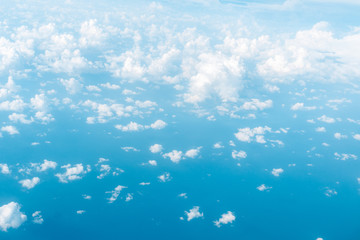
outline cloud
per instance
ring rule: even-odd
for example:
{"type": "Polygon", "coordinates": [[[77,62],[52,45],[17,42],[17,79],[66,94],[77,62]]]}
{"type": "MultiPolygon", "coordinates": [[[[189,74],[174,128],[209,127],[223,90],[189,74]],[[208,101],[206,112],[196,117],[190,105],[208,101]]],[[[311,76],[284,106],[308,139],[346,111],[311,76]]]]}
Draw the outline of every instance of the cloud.
{"type": "Polygon", "coordinates": [[[1,230],[6,232],[9,228],[17,228],[21,225],[27,220],[27,216],[20,211],[20,207],[21,208],[19,204],[15,202],[11,202],[9,203],[4,205],[0,207],[0,226],[1,230]]]}
{"type": "Polygon", "coordinates": [[[268,186],[267,186],[264,184],[261,185],[256,188],[260,191],[267,191],[273,188],[268,186]]]}
{"type": "Polygon", "coordinates": [[[112,203],[117,200],[118,196],[119,196],[121,191],[126,188],[128,187],[124,186],[118,185],[114,190],[106,192],[106,193],[110,193],[112,195],[107,199],[109,203],[112,203]]]}
{"type": "Polygon", "coordinates": [[[34,223],[38,224],[42,224],[44,221],[44,220],[41,214],[41,211],[37,211],[32,214],[33,220],[34,223]]]}
{"type": "Polygon", "coordinates": [[[276,177],[279,177],[280,175],[281,174],[285,171],[281,168],[279,168],[277,169],[273,168],[272,172],[270,173],[276,177]]]}
{"type": "Polygon", "coordinates": [[[97,177],[98,179],[102,179],[107,175],[108,175],[111,169],[112,168],[108,165],[104,164],[100,166],[100,170],[101,174],[98,176],[97,177]]]}
{"type": "Polygon", "coordinates": [[[182,151],[174,150],[168,153],[163,154],[164,159],[165,158],[169,158],[172,162],[177,163],[179,163],[182,158],[183,154],[183,152],[182,151]]]}
{"type": "Polygon", "coordinates": [[[70,181],[81,179],[85,174],[91,171],[90,165],[87,165],[87,166],[86,170],[83,165],[80,163],[81,164],[76,164],[72,166],[71,164],[67,164],[60,167],[65,169],[65,172],[61,174],[59,173],[55,175],[55,176],[59,178],[59,181],[63,183],[67,183],[70,181]]]}
{"type": "Polygon", "coordinates": [[[148,163],[152,166],[157,166],[157,162],[154,160],[149,160],[148,163]]]}
{"type": "Polygon", "coordinates": [[[144,126],[135,122],[130,122],[130,123],[124,126],[122,125],[115,125],[115,128],[120,130],[124,132],[126,132],[139,131],[144,129],[144,126]]]}
{"type": "Polygon", "coordinates": [[[325,116],[327,115],[322,115],[321,117],[317,118],[318,120],[323,122],[331,124],[329,123],[335,123],[335,119],[330,117],[325,116]]]}
{"type": "Polygon", "coordinates": [[[33,122],[34,121],[32,117],[30,119],[26,119],[27,117],[28,116],[24,114],[12,113],[12,114],[8,116],[9,120],[16,123],[17,122],[19,122],[25,124],[29,124],[33,122]]]}
{"type": "Polygon", "coordinates": [[[342,133],[335,133],[334,136],[336,139],[341,140],[341,139],[345,139],[348,137],[345,135],[340,134],[342,133]]]}
{"type": "Polygon", "coordinates": [[[294,111],[301,110],[316,110],[317,108],[316,106],[312,106],[308,107],[309,106],[304,106],[304,103],[297,103],[293,105],[292,105],[290,109],[294,111]]]}
{"type": "Polygon", "coordinates": [[[232,157],[235,159],[243,159],[247,157],[247,156],[246,152],[241,150],[242,151],[238,151],[234,150],[232,152],[232,157]]]}
{"type": "Polygon", "coordinates": [[[166,172],[165,173],[159,176],[158,177],[159,181],[162,182],[167,182],[171,180],[171,178],[170,173],[166,172]]]}
{"type": "Polygon", "coordinates": [[[1,127],[1,131],[6,132],[11,135],[19,134],[19,132],[16,127],[9,125],[7,126],[5,126],[1,127]]]}
{"type": "Polygon", "coordinates": [[[214,221],[214,223],[217,227],[221,227],[221,225],[223,225],[231,223],[234,221],[235,221],[236,218],[233,212],[229,211],[228,212],[221,215],[221,219],[220,217],[217,221],[214,221]]]}
{"type": "Polygon", "coordinates": [[[360,134],[356,134],[352,136],[354,137],[353,138],[356,140],[360,141],[360,134]]]}
{"type": "Polygon", "coordinates": [[[149,149],[151,153],[158,153],[162,151],[163,149],[162,145],[159,144],[155,144],[151,146],[150,147],[149,149]]]}
{"type": "Polygon", "coordinates": [[[4,174],[10,174],[11,172],[7,164],[0,164],[1,173],[4,174]]]}
{"type": "Polygon", "coordinates": [[[257,127],[252,129],[248,127],[246,128],[238,129],[238,131],[239,132],[235,133],[235,137],[240,141],[245,142],[250,142],[254,140],[253,138],[255,135],[256,141],[256,142],[261,143],[265,143],[265,139],[264,141],[263,136],[266,132],[271,132],[271,128],[270,128],[266,126],[264,127],[257,127]]]}
{"type": "Polygon", "coordinates": [[[351,159],[356,160],[357,160],[358,157],[354,154],[348,154],[344,153],[340,154],[336,152],[334,153],[335,159],[339,160],[343,160],[343,161],[351,159]]]}
{"type": "Polygon", "coordinates": [[[60,83],[65,87],[66,91],[70,93],[71,94],[75,94],[81,90],[83,86],[84,85],[80,83],[80,81],[73,78],[71,78],[67,80],[65,79],[60,79],[60,83]]]}
{"type": "Polygon", "coordinates": [[[273,106],[273,101],[271,100],[267,100],[263,102],[262,102],[258,99],[251,99],[251,101],[247,102],[244,103],[240,108],[240,109],[247,110],[261,110],[261,111],[265,109],[270,108],[273,106]]]}
{"type": "Polygon", "coordinates": [[[22,185],[22,187],[29,189],[30,189],[34,188],[38,183],[39,185],[40,179],[39,177],[34,177],[31,179],[25,179],[18,182],[22,185]]]}
{"type": "Polygon", "coordinates": [[[202,147],[199,147],[195,149],[191,149],[187,151],[186,150],[185,157],[194,158],[198,156],[202,147]]]}
{"type": "Polygon", "coordinates": [[[318,127],[314,130],[317,132],[326,132],[326,131],[325,127],[318,127]]]}
{"type": "Polygon", "coordinates": [[[187,217],[187,221],[191,221],[193,219],[203,217],[204,214],[200,212],[199,211],[199,206],[194,206],[193,208],[188,211],[190,212],[185,211],[185,213],[187,217]]]}
{"type": "Polygon", "coordinates": [[[156,120],[155,122],[150,125],[152,129],[156,129],[158,130],[162,129],[166,127],[167,123],[163,122],[165,121],[160,120],[156,120]]]}
{"type": "Polygon", "coordinates": [[[43,172],[48,170],[49,169],[55,169],[57,167],[57,163],[53,161],[51,161],[44,159],[44,162],[41,164],[37,164],[36,169],[39,172],[43,172]]]}

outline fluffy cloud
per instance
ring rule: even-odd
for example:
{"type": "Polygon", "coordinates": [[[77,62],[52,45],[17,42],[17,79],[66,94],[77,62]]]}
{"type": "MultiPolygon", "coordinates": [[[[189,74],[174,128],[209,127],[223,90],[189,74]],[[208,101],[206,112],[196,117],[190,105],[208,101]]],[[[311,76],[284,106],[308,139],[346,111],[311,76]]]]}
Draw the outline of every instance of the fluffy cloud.
{"type": "Polygon", "coordinates": [[[292,105],[290,109],[294,111],[301,110],[316,110],[316,106],[304,106],[304,103],[297,103],[293,105],[292,105]]]}
{"type": "Polygon", "coordinates": [[[32,214],[33,220],[34,223],[38,224],[42,224],[44,221],[44,220],[41,214],[41,211],[37,211],[32,214]]]}
{"type": "Polygon", "coordinates": [[[274,105],[273,104],[272,100],[267,100],[263,102],[262,102],[258,99],[251,99],[251,101],[247,102],[244,103],[240,108],[240,109],[247,110],[263,110],[269,108],[270,108],[274,105]]]}
{"type": "Polygon", "coordinates": [[[163,154],[164,159],[165,158],[169,158],[172,162],[177,163],[179,163],[182,158],[183,154],[183,152],[182,151],[174,150],[168,153],[163,154]]]}
{"type": "Polygon", "coordinates": [[[317,118],[318,120],[326,123],[335,123],[335,119],[330,117],[325,116],[327,115],[322,115],[321,117],[317,118]]]}
{"type": "Polygon", "coordinates": [[[247,156],[246,152],[241,150],[242,151],[238,151],[234,150],[232,152],[232,157],[235,159],[243,159],[247,157],[247,156]]]}
{"type": "Polygon", "coordinates": [[[22,187],[29,189],[32,189],[33,188],[40,182],[40,178],[38,177],[34,177],[31,179],[25,179],[18,182],[22,185],[22,187]]]}
{"type": "Polygon", "coordinates": [[[229,211],[228,212],[221,215],[221,219],[220,217],[217,221],[214,221],[214,223],[217,227],[221,227],[221,225],[226,225],[224,224],[232,223],[236,218],[233,212],[229,211]]]}
{"type": "Polygon", "coordinates": [[[360,141],[360,134],[356,134],[352,136],[354,137],[353,138],[356,140],[360,141]]]}
{"type": "Polygon", "coordinates": [[[10,174],[11,172],[7,164],[0,164],[1,173],[4,174],[10,174]]]}
{"type": "Polygon", "coordinates": [[[112,203],[117,200],[118,197],[123,189],[128,188],[125,186],[118,185],[114,190],[106,192],[106,193],[110,193],[112,195],[107,199],[109,203],[112,203]]]}
{"type": "Polygon", "coordinates": [[[71,94],[74,94],[78,92],[82,89],[83,85],[83,84],[80,83],[80,81],[73,78],[71,78],[67,80],[65,79],[60,79],[61,84],[67,89],[65,90],[71,94]]]}
{"type": "Polygon", "coordinates": [[[186,211],[185,212],[185,213],[187,217],[187,221],[191,221],[193,219],[203,217],[203,212],[202,214],[199,210],[199,206],[194,206],[193,208],[188,211],[190,212],[186,211]]]}
{"type": "Polygon", "coordinates": [[[20,211],[20,207],[21,208],[19,204],[15,202],[11,202],[9,203],[4,205],[0,207],[0,226],[1,230],[6,232],[9,228],[17,228],[27,220],[27,216],[20,211]]]}
{"type": "Polygon", "coordinates": [[[158,144],[153,144],[155,145],[150,146],[149,151],[150,149],[150,152],[154,153],[158,153],[162,151],[163,149],[162,145],[158,144]]]}
{"type": "Polygon", "coordinates": [[[255,135],[256,142],[261,143],[265,143],[265,139],[264,141],[263,136],[266,132],[271,132],[271,128],[270,128],[266,126],[264,127],[257,127],[252,129],[247,127],[247,128],[238,129],[238,131],[239,132],[235,133],[235,137],[240,141],[245,142],[250,142],[254,140],[253,138],[255,135]]]}
{"type": "Polygon", "coordinates": [[[358,157],[354,154],[348,154],[344,153],[340,154],[336,152],[334,153],[335,159],[339,160],[343,160],[343,161],[351,159],[356,160],[357,160],[358,157]]]}
{"type": "Polygon", "coordinates": [[[267,191],[271,189],[272,187],[267,186],[264,184],[261,185],[256,188],[260,191],[267,191]]]}
{"type": "Polygon", "coordinates": [[[334,137],[339,140],[347,138],[347,136],[345,135],[340,134],[342,133],[336,133],[335,132],[334,137]]]}
{"type": "Polygon", "coordinates": [[[151,127],[151,128],[159,130],[165,128],[167,124],[167,123],[161,120],[157,120],[149,126],[151,127]]]}
{"type": "Polygon", "coordinates": [[[87,165],[86,170],[82,164],[76,164],[72,166],[71,164],[67,164],[60,167],[65,169],[65,172],[61,174],[59,173],[54,176],[58,177],[60,182],[67,183],[70,181],[81,179],[84,175],[90,171],[91,171],[91,169],[89,165],[87,165]]]}
{"type": "Polygon", "coordinates": [[[277,177],[279,177],[281,173],[285,172],[284,171],[282,168],[278,168],[278,169],[273,168],[272,172],[270,173],[273,175],[277,177]]]}
{"type": "Polygon", "coordinates": [[[185,156],[190,158],[194,158],[198,156],[200,152],[201,148],[202,147],[199,147],[195,149],[191,149],[187,151],[186,150],[185,156]]]}
{"type": "Polygon", "coordinates": [[[19,132],[16,127],[15,127],[11,125],[7,125],[9,126],[5,126],[1,127],[1,131],[6,132],[11,135],[19,134],[19,132]]]}
{"type": "Polygon", "coordinates": [[[115,125],[115,128],[120,130],[124,132],[139,131],[144,129],[144,126],[135,122],[130,122],[129,124],[125,125],[115,125]]]}
{"type": "Polygon", "coordinates": [[[48,170],[49,169],[55,169],[57,167],[57,163],[53,161],[51,161],[44,159],[44,162],[41,164],[35,164],[36,166],[36,170],[39,172],[43,172],[48,170]]]}
{"type": "Polygon", "coordinates": [[[170,173],[166,172],[165,173],[159,176],[158,177],[159,181],[162,182],[167,182],[171,180],[171,178],[170,173]]]}

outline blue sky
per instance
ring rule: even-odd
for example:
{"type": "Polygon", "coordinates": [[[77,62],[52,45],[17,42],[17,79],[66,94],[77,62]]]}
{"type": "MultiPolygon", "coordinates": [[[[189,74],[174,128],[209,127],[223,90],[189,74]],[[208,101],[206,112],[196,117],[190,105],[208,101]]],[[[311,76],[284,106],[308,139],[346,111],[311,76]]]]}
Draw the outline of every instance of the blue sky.
{"type": "Polygon", "coordinates": [[[359,2],[350,0],[226,1],[209,0],[167,1],[67,1],[51,3],[44,1],[14,1],[0,3],[0,181],[0,239],[7,239],[170,239],[273,239],[316,240],[359,239],[359,197],[360,86],[360,49],[359,2]]]}

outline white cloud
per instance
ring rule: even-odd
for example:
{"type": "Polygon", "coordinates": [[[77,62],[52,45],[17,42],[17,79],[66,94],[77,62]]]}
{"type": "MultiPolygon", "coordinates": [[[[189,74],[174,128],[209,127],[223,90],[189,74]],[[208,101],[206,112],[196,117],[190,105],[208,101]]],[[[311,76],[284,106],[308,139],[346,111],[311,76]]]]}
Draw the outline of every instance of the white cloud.
{"type": "Polygon", "coordinates": [[[53,161],[51,161],[44,159],[44,162],[43,163],[38,165],[36,168],[37,171],[39,172],[43,172],[49,169],[55,169],[57,167],[57,163],[53,161]]]}
{"type": "Polygon", "coordinates": [[[28,105],[21,99],[14,99],[16,100],[9,101],[5,101],[0,103],[0,111],[13,111],[20,112],[24,110],[24,108],[28,105]]]}
{"type": "Polygon", "coordinates": [[[214,222],[217,227],[221,227],[222,223],[223,225],[225,224],[232,223],[236,218],[233,212],[229,211],[228,212],[221,215],[221,219],[220,217],[217,221],[214,221],[214,222]]]}
{"type": "Polygon", "coordinates": [[[357,160],[358,157],[354,154],[348,154],[344,153],[340,154],[336,152],[334,153],[335,159],[339,160],[343,160],[344,161],[350,159],[357,160]]]}
{"type": "Polygon", "coordinates": [[[199,155],[201,147],[197,147],[199,148],[193,149],[188,150],[185,154],[186,157],[193,158],[197,157],[199,155]]]}
{"type": "Polygon", "coordinates": [[[292,105],[290,109],[294,111],[301,110],[315,110],[318,108],[315,106],[304,106],[304,103],[297,103],[293,105],[293,107],[292,105]]]}
{"type": "Polygon", "coordinates": [[[150,146],[149,151],[150,149],[150,152],[154,153],[158,153],[162,151],[163,149],[162,145],[158,144],[153,144],[155,145],[150,146]]]}
{"type": "Polygon", "coordinates": [[[97,46],[102,44],[106,38],[107,35],[103,32],[101,28],[97,26],[97,20],[95,19],[90,19],[90,20],[83,22],[81,26],[80,31],[81,36],[79,40],[80,46],[83,47],[92,47],[97,46]]]}
{"type": "Polygon", "coordinates": [[[326,131],[325,127],[318,127],[314,130],[317,132],[326,132],[326,131]]]}
{"type": "Polygon", "coordinates": [[[4,174],[10,174],[11,172],[7,164],[0,164],[1,173],[4,174]]]}
{"type": "Polygon", "coordinates": [[[167,182],[171,180],[171,178],[170,173],[165,172],[165,173],[159,176],[158,177],[159,181],[163,182],[167,182]]]}
{"type": "Polygon", "coordinates": [[[43,111],[46,112],[48,108],[48,100],[45,95],[46,94],[40,93],[42,94],[37,94],[32,98],[30,99],[31,105],[32,108],[39,111],[43,111]]]}
{"type": "Polygon", "coordinates": [[[155,122],[150,125],[152,129],[154,129],[158,130],[162,129],[166,127],[167,123],[161,120],[156,120],[155,122]]]}
{"type": "Polygon", "coordinates": [[[345,139],[348,137],[345,135],[340,134],[342,133],[335,133],[334,136],[336,139],[341,140],[341,139],[345,139]]]}
{"type": "Polygon", "coordinates": [[[182,158],[183,154],[183,152],[181,151],[174,150],[168,153],[163,154],[164,159],[165,158],[169,158],[172,162],[177,163],[179,163],[182,158]]]}
{"type": "Polygon", "coordinates": [[[44,221],[44,220],[41,214],[41,211],[37,211],[32,214],[33,220],[34,223],[38,224],[42,224],[44,221]]]}
{"type": "Polygon", "coordinates": [[[60,79],[61,84],[65,87],[66,91],[70,93],[71,94],[75,94],[81,90],[83,86],[84,85],[80,83],[80,81],[73,78],[71,78],[67,80],[65,79],[60,79]]]}
{"type": "Polygon", "coordinates": [[[17,228],[27,220],[27,216],[20,211],[20,207],[21,208],[19,204],[15,202],[11,202],[9,203],[4,205],[0,207],[0,226],[1,230],[6,232],[9,228],[17,228]]]}
{"type": "Polygon", "coordinates": [[[149,160],[148,163],[152,166],[157,166],[157,162],[154,160],[149,160]]]}
{"type": "Polygon", "coordinates": [[[225,148],[224,147],[221,143],[222,142],[217,142],[219,143],[215,143],[213,146],[213,148],[217,149],[221,148],[225,148]]]}
{"type": "Polygon", "coordinates": [[[318,120],[326,123],[335,123],[335,119],[330,117],[325,116],[327,115],[322,115],[321,117],[317,118],[318,120]]]}
{"type": "Polygon", "coordinates": [[[128,193],[125,199],[126,202],[128,202],[132,200],[133,200],[133,194],[132,193],[128,193]]]}
{"type": "Polygon", "coordinates": [[[135,122],[133,122],[131,121],[130,123],[124,126],[125,125],[115,125],[115,129],[116,128],[124,132],[135,131],[139,131],[144,129],[144,126],[135,122]]]}
{"type": "Polygon", "coordinates": [[[241,150],[239,151],[233,150],[232,153],[232,157],[235,159],[243,159],[247,157],[247,156],[246,152],[241,150]]]}
{"type": "Polygon", "coordinates": [[[118,185],[114,190],[106,192],[107,193],[111,193],[111,196],[107,199],[109,203],[112,203],[117,200],[118,197],[120,193],[123,189],[128,188],[125,186],[118,185]]]}
{"type": "Polygon", "coordinates": [[[277,177],[279,177],[281,173],[285,172],[284,171],[282,168],[278,168],[278,169],[273,168],[272,173],[271,171],[272,175],[273,175],[277,177]]]}
{"type": "Polygon", "coordinates": [[[19,134],[19,132],[16,128],[16,127],[9,125],[7,126],[5,126],[1,127],[1,131],[9,133],[11,135],[19,134]]]}
{"type": "Polygon", "coordinates": [[[40,182],[40,178],[38,177],[34,177],[31,179],[25,179],[18,182],[22,185],[22,187],[29,189],[32,189],[33,188],[40,182]]]}
{"type": "Polygon", "coordinates": [[[33,118],[27,119],[26,120],[27,116],[28,115],[23,114],[13,113],[12,114],[8,116],[9,120],[13,122],[19,122],[25,124],[29,124],[33,122],[33,118]]]}
{"type": "Polygon", "coordinates": [[[187,221],[191,221],[193,219],[203,217],[203,213],[199,212],[199,206],[194,206],[193,208],[188,211],[190,212],[185,211],[185,213],[187,216],[187,221]]]}
{"type": "Polygon", "coordinates": [[[262,134],[263,135],[267,132],[271,132],[271,128],[267,127],[268,126],[262,127],[261,126],[252,129],[248,127],[246,128],[238,129],[238,131],[239,132],[235,133],[235,137],[240,141],[245,142],[249,142],[253,141],[253,137],[256,136],[260,136],[256,138],[256,141],[260,143],[264,143],[264,141],[263,137],[261,137],[262,134]]]}
{"type": "Polygon", "coordinates": [[[360,134],[356,134],[352,136],[354,137],[353,138],[356,140],[360,141],[360,134]]]}
{"type": "Polygon", "coordinates": [[[67,183],[70,181],[81,179],[84,175],[90,171],[92,170],[88,164],[86,170],[82,164],[76,164],[72,166],[70,165],[72,164],[67,164],[60,167],[65,169],[65,172],[61,174],[59,173],[54,176],[58,177],[60,182],[67,183]]]}
{"type": "Polygon", "coordinates": [[[260,191],[267,191],[271,189],[272,187],[267,186],[264,184],[261,185],[256,188],[260,191]]]}
{"type": "Polygon", "coordinates": [[[83,210],[78,210],[75,212],[79,215],[81,215],[85,213],[87,211],[83,210]]]}
{"type": "Polygon", "coordinates": [[[263,110],[269,108],[270,108],[274,105],[273,104],[272,100],[267,100],[263,102],[262,102],[258,99],[251,99],[251,101],[247,102],[244,103],[240,108],[240,109],[247,110],[263,110]]]}
{"type": "Polygon", "coordinates": [[[107,175],[110,173],[111,167],[108,165],[104,164],[100,166],[100,170],[101,174],[98,176],[97,177],[98,179],[102,179],[107,175]]]}

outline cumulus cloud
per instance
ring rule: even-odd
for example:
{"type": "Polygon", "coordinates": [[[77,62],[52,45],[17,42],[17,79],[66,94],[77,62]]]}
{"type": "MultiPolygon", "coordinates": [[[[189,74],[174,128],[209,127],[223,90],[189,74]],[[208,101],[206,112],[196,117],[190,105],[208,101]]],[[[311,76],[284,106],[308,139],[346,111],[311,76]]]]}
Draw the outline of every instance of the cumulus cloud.
{"type": "Polygon", "coordinates": [[[155,144],[151,146],[150,147],[149,149],[151,153],[158,153],[162,151],[163,150],[163,146],[159,144],[155,144]]]}
{"type": "Polygon", "coordinates": [[[161,120],[156,120],[155,122],[150,125],[152,129],[156,129],[158,130],[162,129],[166,127],[167,123],[161,120]]]}
{"type": "Polygon", "coordinates": [[[276,169],[274,168],[273,168],[272,172],[270,173],[273,175],[277,177],[281,176],[279,175],[281,174],[285,171],[281,168],[276,169]]]}
{"type": "Polygon", "coordinates": [[[44,159],[44,162],[40,164],[36,164],[36,170],[39,172],[43,172],[48,170],[49,169],[55,169],[57,167],[57,163],[53,161],[51,161],[44,159]]]}
{"type": "Polygon", "coordinates": [[[40,178],[38,177],[34,177],[31,179],[25,179],[18,182],[22,185],[22,187],[29,189],[32,189],[33,188],[40,182],[40,178]]]}
{"type": "Polygon", "coordinates": [[[294,103],[296,104],[292,105],[290,109],[294,111],[301,110],[315,110],[318,108],[315,106],[304,106],[304,103],[294,103]]]}
{"type": "Polygon", "coordinates": [[[267,186],[264,184],[261,185],[256,188],[260,191],[267,191],[271,189],[272,187],[267,186]]]}
{"type": "Polygon", "coordinates": [[[335,132],[334,137],[339,140],[347,138],[347,136],[345,135],[340,134],[342,133],[336,133],[335,132]]]}
{"type": "Polygon", "coordinates": [[[66,91],[70,93],[71,94],[75,94],[81,90],[83,86],[84,85],[80,83],[80,81],[73,78],[69,78],[71,79],[60,79],[60,83],[65,87],[66,91]]]}
{"type": "Polygon", "coordinates": [[[158,177],[159,181],[162,182],[167,182],[171,180],[171,178],[170,173],[166,172],[165,173],[159,176],[158,177]]]}
{"type": "Polygon", "coordinates": [[[125,186],[118,185],[114,190],[106,192],[106,193],[110,193],[112,195],[107,199],[109,203],[112,203],[117,200],[118,197],[123,189],[128,188],[125,186]]]}
{"type": "Polygon", "coordinates": [[[182,151],[174,150],[168,153],[163,154],[164,159],[165,158],[169,158],[172,162],[177,163],[179,163],[182,158],[183,154],[183,152],[182,151]]]}
{"type": "Polygon", "coordinates": [[[322,115],[321,117],[317,118],[318,120],[326,123],[335,123],[335,119],[330,117],[325,116],[327,115],[322,115]]]}
{"type": "Polygon", "coordinates": [[[10,202],[10,203],[4,205],[0,207],[0,226],[1,230],[6,232],[9,228],[17,228],[21,225],[27,220],[27,216],[23,213],[20,211],[21,207],[18,203],[14,202],[10,202]]]}
{"type": "Polygon", "coordinates": [[[187,217],[187,221],[191,221],[193,219],[203,217],[203,212],[202,214],[199,210],[199,206],[194,206],[193,208],[188,211],[185,211],[185,213],[187,217]]]}
{"type": "Polygon", "coordinates": [[[11,172],[7,164],[0,164],[1,173],[4,174],[10,174],[11,172]]]}
{"type": "Polygon", "coordinates": [[[235,221],[236,218],[233,212],[229,211],[226,213],[222,214],[220,218],[218,220],[214,221],[214,223],[217,227],[221,227],[221,225],[223,225],[231,223],[234,221],[235,221]]]}
{"type": "Polygon", "coordinates": [[[187,151],[186,150],[185,157],[194,158],[198,156],[202,147],[199,147],[195,149],[191,149],[187,151]]]}
{"type": "Polygon", "coordinates": [[[38,224],[42,224],[44,221],[44,220],[41,214],[41,211],[37,211],[32,214],[33,220],[34,223],[38,224]]]}
{"type": "Polygon", "coordinates": [[[16,127],[15,127],[11,125],[7,125],[9,126],[5,126],[1,127],[1,131],[6,132],[11,135],[19,134],[19,132],[16,127]]]}
{"type": "Polygon", "coordinates": [[[139,131],[144,129],[144,126],[135,122],[130,122],[129,124],[125,125],[115,125],[115,128],[120,130],[124,132],[139,131]]]}
{"type": "Polygon", "coordinates": [[[271,100],[267,100],[263,102],[262,102],[258,99],[251,99],[251,101],[247,102],[244,103],[240,108],[240,109],[247,110],[263,110],[269,108],[271,108],[273,105],[273,101],[271,100]]]}
{"type": "Polygon", "coordinates": [[[233,150],[232,153],[232,157],[235,159],[243,159],[247,157],[247,156],[246,152],[241,150],[239,151],[233,150]]]}
{"type": "Polygon", "coordinates": [[[86,170],[84,167],[81,163],[80,164],[76,164],[72,166],[73,165],[69,164],[61,166],[61,168],[65,169],[65,172],[61,174],[59,173],[55,175],[55,176],[59,178],[59,181],[63,183],[67,183],[70,181],[81,179],[85,174],[91,171],[91,169],[89,165],[86,166],[86,170]]]}
{"type": "Polygon", "coordinates": [[[344,153],[340,154],[336,152],[334,153],[335,159],[339,160],[343,160],[343,161],[351,159],[356,160],[357,160],[358,157],[354,154],[352,154],[344,153]]]}
{"type": "Polygon", "coordinates": [[[261,126],[252,129],[248,127],[246,128],[238,129],[238,131],[239,132],[235,133],[235,137],[240,141],[245,142],[250,142],[254,140],[254,135],[255,137],[256,142],[260,143],[264,143],[266,142],[263,137],[263,135],[267,132],[271,132],[271,128],[267,127],[268,126],[262,127],[261,126]]]}

